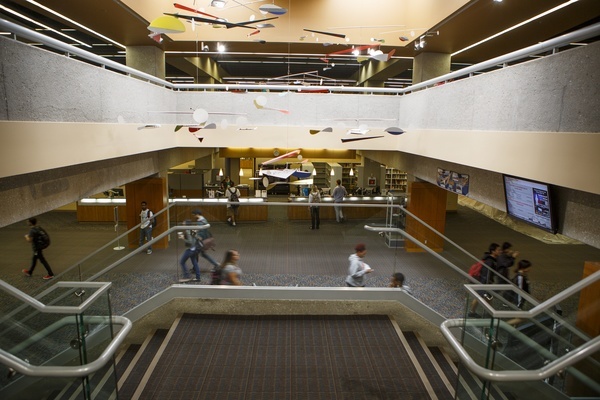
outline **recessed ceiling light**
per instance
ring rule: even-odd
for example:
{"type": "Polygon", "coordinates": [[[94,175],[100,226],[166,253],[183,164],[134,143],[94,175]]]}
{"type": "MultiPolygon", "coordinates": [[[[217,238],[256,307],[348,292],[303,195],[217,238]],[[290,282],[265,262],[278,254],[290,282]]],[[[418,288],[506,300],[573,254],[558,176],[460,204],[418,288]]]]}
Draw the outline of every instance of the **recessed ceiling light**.
{"type": "Polygon", "coordinates": [[[520,27],[536,20],[552,13],[572,4],[577,2],[579,0],[570,0],[566,2],[526,20],[493,35],[478,42],[464,48],[456,52],[451,54],[451,57],[461,53],[504,34],[520,27]]]}
{"type": "Polygon", "coordinates": [[[211,6],[213,7],[220,8],[224,8],[226,4],[227,1],[223,0],[212,0],[211,2],[211,6]]]}
{"type": "Polygon", "coordinates": [[[27,2],[36,6],[46,11],[63,19],[71,24],[75,25],[96,36],[112,43],[115,45],[125,50],[126,46],[111,39],[83,25],[55,11],[33,0],[26,0],[27,2]]]}

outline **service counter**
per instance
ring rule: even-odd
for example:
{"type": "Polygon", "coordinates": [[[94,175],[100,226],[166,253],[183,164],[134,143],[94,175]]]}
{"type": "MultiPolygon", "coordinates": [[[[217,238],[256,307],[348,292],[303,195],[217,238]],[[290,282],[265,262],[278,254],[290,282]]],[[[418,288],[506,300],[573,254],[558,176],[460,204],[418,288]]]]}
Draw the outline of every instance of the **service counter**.
{"type": "MultiPolygon", "coordinates": [[[[343,212],[345,219],[366,219],[378,216],[385,218],[385,209],[382,207],[344,207],[343,212]]],[[[308,208],[308,197],[300,196],[294,197],[289,197],[288,201],[292,203],[304,203],[307,207],[302,207],[296,206],[292,207],[288,207],[288,220],[311,220],[310,211],[308,208]]],[[[349,196],[344,198],[343,205],[352,204],[356,205],[365,204],[379,204],[383,205],[388,204],[390,198],[382,196],[349,196]]],[[[319,214],[321,220],[335,220],[335,211],[333,207],[333,198],[330,196],[323,196],[320,203],[324,207],[320,207],[319,214]]],[[[400,197],[393,197],[393,203],[397,205],[404,199],[400,197]]]]}
{"type": "MultiPolygon", "coordinates": [[[[210,198],[206,199],[172,199],[168,201],[178,204],[170,209],[170,219],[171,225],[178,223],[191,218],[191,212],[195,209],[200,209],[203,215],[209,222],[214,221],[225,221],[227,210],[227,199],[223,198],[210,198]]],[[[267,221],[268,217],[268,206],[265,198],[242,198],[240,200],[240,204],[236,221],[267,221]]]]}
{"type": "MultiPolygon", "coordinates": [[[[220,189],[220,185],[204,185],[203,195],[205,199],[213,198],[217,198],[224,197],[223,193],[225,192],[220,189]]],[[[250,197],[250,190],[248,186],[236,186],[240,193],[241,197],[250,197]]],[[[186,197],[192,197],[191,195],[186,197]]]]}
{"type": "Polygon", "coordinates": [[[119,222],[126,222],[127,218],[125,200],[124,198],[91,198],[87,199],[83,199],[77,202],[77,222],[114,222],[116,218],[116,214],[118,211],[118,216],[119,222]]]}

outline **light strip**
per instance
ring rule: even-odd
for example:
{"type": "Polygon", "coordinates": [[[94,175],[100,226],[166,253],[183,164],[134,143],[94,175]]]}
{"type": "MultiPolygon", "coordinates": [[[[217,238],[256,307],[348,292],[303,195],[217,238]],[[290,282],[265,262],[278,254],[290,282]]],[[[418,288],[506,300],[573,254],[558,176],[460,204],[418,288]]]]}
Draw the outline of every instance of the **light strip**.
{"type": "Polygon", "coordinates": [[[513,30],[522,26],[545,16],[559,10],[572,4],[579,0],[569,0],[569,1],[544,12],[527,20],[513,26],[491,36],[476,43],[462,49],[456,52],[451,54],[451,57],[461,53],[479,45],[495,38],[513,30]]]}
{"type": "Polygon", "coordinates": [[[95,31],[67,17],[33,0],[25,0],[29,3],[36,6],[73,24],[77,26],[98,37],[110,42],[119,47],[126,49],[126,46],[123,45],[95,31]]]}
{"type": "Polygon", "coordinates": [[[4,6],[0,4],[0,8],[18,17],[35,24],[43,28],[53,32],[62,36],[68,39],[76,42],[86,47],[91,48],[92,46],[79,40],[67,35],[62,32],[45,25],[26,16],[4,6]]]}

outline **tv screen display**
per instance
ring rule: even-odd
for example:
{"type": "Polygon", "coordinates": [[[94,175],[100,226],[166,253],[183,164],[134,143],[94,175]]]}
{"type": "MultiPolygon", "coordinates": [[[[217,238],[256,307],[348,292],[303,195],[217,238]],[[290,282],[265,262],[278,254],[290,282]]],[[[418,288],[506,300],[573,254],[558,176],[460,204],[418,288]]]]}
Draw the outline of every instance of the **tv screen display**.
{"type": "Polygon", "coordinates": [[[551,201],[551,189],[549,185],[512,176],[504,175],[504,183],[506,206],[508,214],[545,230],[556,233],[556,226],[551,201]]]}

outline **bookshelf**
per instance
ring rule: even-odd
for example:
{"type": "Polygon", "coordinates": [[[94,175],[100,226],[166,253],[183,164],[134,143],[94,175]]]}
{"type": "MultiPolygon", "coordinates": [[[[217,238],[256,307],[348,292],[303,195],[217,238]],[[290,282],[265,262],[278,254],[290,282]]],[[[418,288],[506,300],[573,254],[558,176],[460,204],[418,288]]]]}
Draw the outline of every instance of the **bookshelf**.
{"type": "Polygon", "coordinates": [[[354,192],[357,186],[358,166],[361,164],[355,163],[339,163],[342,168],[342,174],[341,181],[342,179],[342,184],[346,189],[350,193],[354,192]],[[354,176],[350,176],[350,170],[353,169],[354,176]]]}
{"type": "Polygon", "coordinates": [[[407,192],[407,174],[404,172],[394,168],[386,168],[385,181],[385,187],[386,191],[396,191],[407,192]]]}
{"type": "Polygon", "coordinates": [[[330,188],[331,174],[331,167],[328,163],[322,162],[313,162],[313,166],[317,172],[317,176],[313,176],[313,184],[317,185],[319,189],[330,188]]]}

